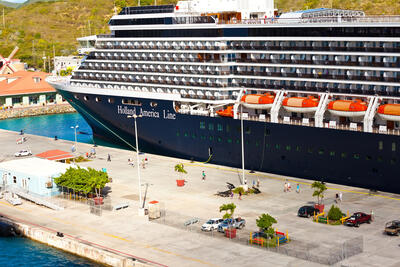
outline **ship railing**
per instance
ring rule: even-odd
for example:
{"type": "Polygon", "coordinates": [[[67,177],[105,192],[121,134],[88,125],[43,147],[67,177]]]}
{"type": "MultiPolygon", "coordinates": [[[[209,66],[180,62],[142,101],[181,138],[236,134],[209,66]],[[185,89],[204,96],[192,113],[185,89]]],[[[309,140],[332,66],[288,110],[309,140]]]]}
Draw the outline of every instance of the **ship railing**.
{"type": "Polygon", "coordinates": [[[217,24],[300,24],[316,24],[335,23],[339,24],[344,23],[400,23],[400,16],[332,16],[328,17],[321,17],[299,18],[275,18],[255,19],[251,19],[237,20],[233,19],[229,20],[219,20],[217,24]]]}
{"type": "Polygon", "coordinates": [[[50,82],[61,83],[67,83],[69,81],[70,77],[71,76],[63,76],[55,75],[51,75],[46,78],[46,81],[50,82]]]}
{"type": "Polygon", "coordinates": [[[389,129],[383,130],[376,127],[373,128],[373,133],[385,134],[394,135],[400,135],[400,129],[389,129]]]}

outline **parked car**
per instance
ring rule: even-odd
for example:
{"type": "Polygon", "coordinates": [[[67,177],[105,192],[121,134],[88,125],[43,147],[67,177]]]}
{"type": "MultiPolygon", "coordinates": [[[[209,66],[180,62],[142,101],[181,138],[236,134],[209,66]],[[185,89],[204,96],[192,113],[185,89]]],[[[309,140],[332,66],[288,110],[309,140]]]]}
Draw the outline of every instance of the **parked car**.
{"type": "Polygon", "coordinates": [[[235,219],[229,218],[231,219],[226,219],[222,222],[219,224],[218,228],[218,232],[225,232],[225,230],[231,227],[231,228],[242,229],[244,226],[245,228],[245,220],[239,217],[235,219]]]}
{"type": "Polygon", "coordinates": [[[371,221],[371,215],[360,212],[356,212],[347,219],[346,220],[344,224],[349,226],[353,226],[357,227],[362,223],[366,223],[364,222],[370,223],[371,221]]]}
{"type": "Polygon", "coordinates": [[[218,218],[214,218],[209,220],[201,226],[201,230],[204,231],[210,231],[217,230],[220,223],[223,222],[223,219],[218,218]]]}
{"type": "Polygon", "coordinates": [[[29,156],[33,154],[32,153],[31,150],[25,149],[23,150],[21,150],[15,153],[15,157],[29,156]]]}
{"type": "Polygon", "coordinates": [[[384,232],[389,235],[399,235],[400,233],[400,220],[393,220],[393,221],[386,223],[384,232]]]}
{"type": "Polygon", "coordinates": [[[309,217],[315,215],[313,214],[318,214],[320,213],[319,209],[316,208],[312,206],[302,206],[298,211],[298,216],[301,217],[309,217]]]}

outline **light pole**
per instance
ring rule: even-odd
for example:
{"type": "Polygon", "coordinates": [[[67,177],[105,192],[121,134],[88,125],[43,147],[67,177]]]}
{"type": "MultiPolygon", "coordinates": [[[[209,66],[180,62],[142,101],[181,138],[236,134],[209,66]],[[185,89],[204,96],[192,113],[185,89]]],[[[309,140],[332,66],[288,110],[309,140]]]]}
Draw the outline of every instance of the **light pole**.
{"type": "Polygon", "coordinates": [[[69,128],[74,129],[75,143],[75,151],[77,151],[77,128],[79,128],[79,127],[77,124],[76,126],[72,126],[69,128]]]}
{"type": "Polygon", "coordinates": [[[244,186],[245,182],[245,177],[244,160],[244,156],[245,158],[244,151],[244,141],[243,124],[243,106],[241,103],[241,115],[240,113],[241,121],[241,141],[242,159],[242,183],[244,186]]]}
{"type": "Polygon", "coordinates": [[[143,116],[139,115],[133,114],[135,115],[130,115],[126,117],[129,118],[134,118],[135,133],[136,145],[137,163],[138,184],[139,185],[138,190],[139,188],[139,208],[138,213],[139,211],[139,216],[144,216],[144,207],[142,207],[142,203],[141,184],[140,168],[139,153],[138,142],[137,125],[137,121],[136,119],[141,117],[143,116]]]}

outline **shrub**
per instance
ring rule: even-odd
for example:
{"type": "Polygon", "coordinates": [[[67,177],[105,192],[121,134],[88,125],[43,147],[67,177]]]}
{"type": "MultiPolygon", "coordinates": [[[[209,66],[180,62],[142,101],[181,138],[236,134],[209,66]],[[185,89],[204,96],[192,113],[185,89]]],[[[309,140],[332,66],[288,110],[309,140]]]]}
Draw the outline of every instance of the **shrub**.
{"type": "Polygon", "coordinates": [[[331,220],[340,220],[342,217],[342,212],[339,207],[335,206],[336,205],[332,205],[328,213],[328,218],[331,220]]]}

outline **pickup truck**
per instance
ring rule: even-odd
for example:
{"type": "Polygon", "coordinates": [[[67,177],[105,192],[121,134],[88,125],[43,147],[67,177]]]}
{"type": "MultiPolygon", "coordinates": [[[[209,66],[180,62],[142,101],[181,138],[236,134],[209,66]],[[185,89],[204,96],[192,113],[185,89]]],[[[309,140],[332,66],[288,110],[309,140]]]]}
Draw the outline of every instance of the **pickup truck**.
{"type": "Polygon", "coordinates": [[[246,221],[243,219],[239,217],[235,219],[229,218],[231,219],[226,219],[221,223],[219,224],[218,228],[218,232],[220,232],[224,233],[226,229],[231,228],[241,229],[246,226],[245,225],[246,221]]]}
{"type": "Polygon", "coordinates": [[[356,212],[347,219],[346,220],[344,224],[350,226],[360,227],[359,226],[360,224],[365,222],[370,223],[371,221],[371,215],[360,212],[356,212]]]}

